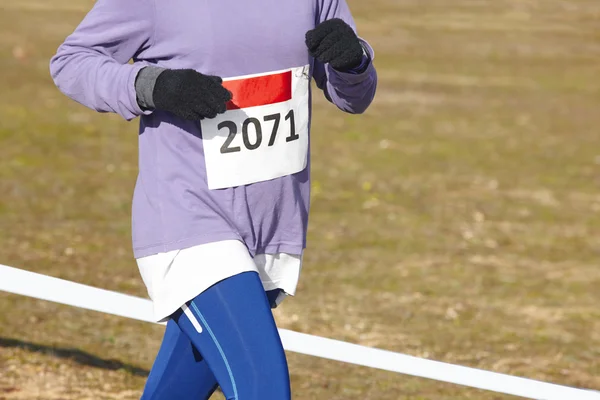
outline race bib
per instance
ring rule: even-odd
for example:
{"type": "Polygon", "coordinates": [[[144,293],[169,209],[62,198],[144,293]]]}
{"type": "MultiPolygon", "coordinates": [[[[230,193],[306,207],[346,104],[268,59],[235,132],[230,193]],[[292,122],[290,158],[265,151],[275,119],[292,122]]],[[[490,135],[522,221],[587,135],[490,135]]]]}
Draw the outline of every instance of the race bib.
{"type": "Polygon", "coordinates": [[[307,166],[309,121],[309,65],[282,71],[256,75],[224,79],[223,86],[233,93],[232,99],[227,105],[227,111],[213,119],[202,120],[201,125],[209,189],[221,189],[255,183],[293,174],[302,171],[307,166]]]}

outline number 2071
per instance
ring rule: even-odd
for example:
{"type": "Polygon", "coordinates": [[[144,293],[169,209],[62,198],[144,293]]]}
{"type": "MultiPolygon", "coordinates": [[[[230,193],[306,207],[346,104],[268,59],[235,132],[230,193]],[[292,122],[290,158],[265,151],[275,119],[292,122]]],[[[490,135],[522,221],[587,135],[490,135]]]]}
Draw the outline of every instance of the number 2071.
{"type": "MultiPolygon", "coordinates": [[[[254,150],[259,148],[263,142],[263,132],[262,123],[272,123],[272,130],[269,137],[268,146],[274,146],[282,118],[280,113],[263,116],[262,122],[257,118],[251,117],[246,119],[242,124],[242,137],[244,145],[248,150],[254,150]],[[255,140],[252,142],[249,134],[250,126],[254,126],[255,136],[255,140]]],[[[227,138],[219,150],[221,154],[241,152],[241,146],[231,146],[238,132],[238,125],[232,121],[223,121],[217,125],[218,130],[227,129],[229,130],[227,138]]],[[[286,138],[286,142],[294,141],[299,139],[299,135],[296,134],[294,114],[294,110],[290,110],[284,119],[290,124],[290,134],[286,138]]]]}

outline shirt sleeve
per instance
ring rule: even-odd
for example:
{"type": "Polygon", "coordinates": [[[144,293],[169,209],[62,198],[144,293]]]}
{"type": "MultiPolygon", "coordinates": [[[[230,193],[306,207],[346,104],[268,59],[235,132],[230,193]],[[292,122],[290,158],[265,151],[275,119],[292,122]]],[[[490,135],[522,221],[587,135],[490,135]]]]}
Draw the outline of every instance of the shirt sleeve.
{"type": "MultiPolygon", "coordinates": [[[[375,95],[377,84],[377,74],[373,62],[375,55],[371,46],[364,39],[359,38],[366,53],[360,69],[343,72],[336,70],[328,64],[324,64],[316,60],[314,62],[313,76],[318,87],[323,90],[326,98],[342,110],[349,113],[358,114],[363,113],[372,102],[375,95]]],[[[346,0],[317,0],[317,17],[316,24],[335,18],[339,18],[346,22],[356,31],[356,26],[346,0]]]]}
{"type": "Polygon", "coordinates": [[[99,112],[110,112],[117,113],[125,119],[130,120],[148,111],[142,111],[136,99],[135,82],[137,74],[145,65],[141,63],[128,64],[129,61],[151,45],[155,15],[154,0],[97,0],[93,8],[76,29],[59,47],[56,54],[50,61],[50,73],[57,87],[66,95],[79,103],[99,112]]]}

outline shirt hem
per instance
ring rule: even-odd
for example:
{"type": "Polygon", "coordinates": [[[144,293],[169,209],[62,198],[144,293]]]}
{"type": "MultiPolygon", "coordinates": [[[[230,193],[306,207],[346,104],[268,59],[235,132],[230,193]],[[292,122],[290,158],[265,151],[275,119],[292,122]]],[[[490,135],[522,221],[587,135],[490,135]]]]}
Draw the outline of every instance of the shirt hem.
{"type": "MultiPolygon", "coordinates": [[[[234,232],[223,232],[219,233],[211,233],[198,235],[164,244],[160,244],[141,247],[134,247],[133,252],[136,259],[176,250],[180,250],[204,244],[226,240],[238,240],[245,244],[245,242],[239,235],[234,232]]],[[[301,256],[305,248],[304,243],[276,242],[256,249],[248,249],[253,258],[258,254],[270,254],[285,253],[297,256],[301,256]]]]}
{"type": "Polygon", "coordinates": [[[194,236],[179,240],[166,243],[141,247],[134,247],[133,252],[136,259],[176,250],[180,250],[204,244],[226,240],[238,240],[243,242],[240,236],[233,232],[221,232],[219,233],[208,233],[194,236]]]}
{"type": "Polygon", "coordinates": [[[278,242],[274,243],[271,243],[265,246],[256,249],[254,256],[257,254],[272,254],[285,253],[296,256],[302,256],[305,246],[302,244],[293,243],[285,242],[278,242]]]}

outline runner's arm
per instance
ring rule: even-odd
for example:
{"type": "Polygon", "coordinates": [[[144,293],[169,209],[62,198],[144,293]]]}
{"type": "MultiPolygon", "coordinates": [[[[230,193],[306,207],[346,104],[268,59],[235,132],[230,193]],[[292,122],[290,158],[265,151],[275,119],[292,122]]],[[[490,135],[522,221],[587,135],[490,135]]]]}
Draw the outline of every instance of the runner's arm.
{"type": "Polygon", "coordinates": [[[128,64],[129,60],[150,46],[153,34],[154,16],[154,0],[97,0],[93,8],[76,29],[60,46],[50,62],[50,73],[57,87],[67,96],[85,106],[100,112],[115,112],[128,121],[148,111],[143,111],[138,104],[136,97],[135,80],[140,69],[144,67],[143,63],[128,64]]]}
{"type": "MultiPolygon", "coordinates": [[[[326,98],[340,109],[348,113],[359,114],[364,112],[372,102],[375,95],[377,84],[377,74],[373,64],[374,52],[370,45],[365,40],[360,39],[365,52],[362,64],[353,70],[345,71],[339,71],[328,65],[315,60],[313,76],[318,87],[323,90],[326,98]]],[[[316,24],[335,18],[341,18],[356,31],[356,26],[348,6],[345,0],[317,0],[318,7],[316,24]]]]}

